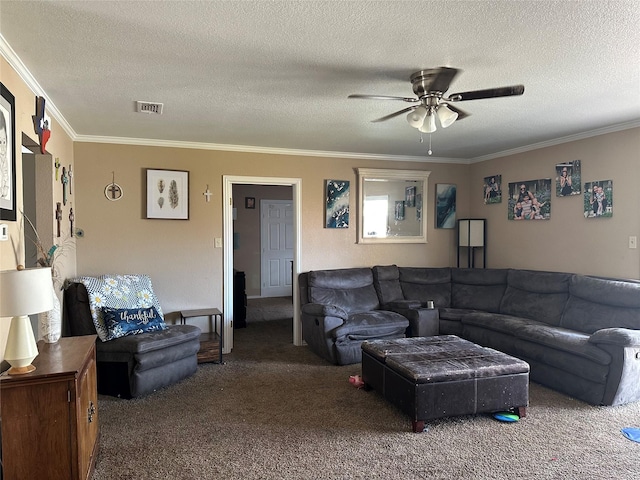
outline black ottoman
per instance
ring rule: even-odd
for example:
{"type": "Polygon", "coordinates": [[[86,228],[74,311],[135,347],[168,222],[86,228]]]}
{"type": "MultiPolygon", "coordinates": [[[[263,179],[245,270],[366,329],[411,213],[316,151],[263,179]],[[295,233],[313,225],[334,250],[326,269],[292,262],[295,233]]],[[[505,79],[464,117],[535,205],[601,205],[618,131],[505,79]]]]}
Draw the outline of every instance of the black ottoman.
{"type": "Polygon", "coordinates": [[[529,366],[526,362],[489,348],[482,347],[453,335],[365,341],[362,345],[362,374],[365,385],[379,392],[386,399],[411,417],[414,432],[423,432],[425,420],[449,416],[485,413],[515,409],[521,418],[525,416],[528,404],[529,366]]]}

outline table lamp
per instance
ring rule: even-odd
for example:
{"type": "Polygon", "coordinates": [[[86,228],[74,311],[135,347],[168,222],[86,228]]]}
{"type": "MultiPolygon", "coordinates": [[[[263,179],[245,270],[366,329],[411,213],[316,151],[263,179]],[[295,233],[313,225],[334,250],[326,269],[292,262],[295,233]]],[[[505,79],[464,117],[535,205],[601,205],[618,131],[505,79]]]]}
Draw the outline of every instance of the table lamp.
{"type": "Polygon", "coordinates": [[[28,373],[34,371],[36,367],[30,364],[38,354],[36,342],[30,320],[28,315],[48,311],[53,308],[53,301],[51,293],[52,283],[51,268],[31,268],[29,269],[20,269],[0,272],[0,317],[12,317],[5,350],[5,359],[11,366],[8,372],[9,375],[16,375],[28,373]]]}

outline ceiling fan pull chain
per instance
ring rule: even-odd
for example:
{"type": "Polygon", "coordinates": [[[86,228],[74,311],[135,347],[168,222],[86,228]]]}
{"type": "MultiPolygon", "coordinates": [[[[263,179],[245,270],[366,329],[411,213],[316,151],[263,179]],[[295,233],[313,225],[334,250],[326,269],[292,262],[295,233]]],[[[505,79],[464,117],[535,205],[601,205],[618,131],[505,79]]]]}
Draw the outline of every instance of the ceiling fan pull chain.
{"type": "Polygon", "coordinates": [[[420,143],[424,143],[424,141],[422,133],[420,133],[420,143]]]}
{"type": "Polygon", "coordinates": [[[431,144],[432,135],[430,132],[429,137],[429,146],[428,155],[431,156],[433,152],[432,153],[431,144]]]}

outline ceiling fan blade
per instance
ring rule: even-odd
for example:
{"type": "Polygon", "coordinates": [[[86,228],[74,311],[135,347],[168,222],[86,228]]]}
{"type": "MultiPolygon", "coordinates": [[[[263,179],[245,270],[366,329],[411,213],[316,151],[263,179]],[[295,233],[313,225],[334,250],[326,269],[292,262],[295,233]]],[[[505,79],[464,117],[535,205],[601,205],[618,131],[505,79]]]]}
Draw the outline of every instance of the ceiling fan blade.
{"type": "Polygon", "coordinates": [[[371,121],[373,123],[382,122],[403,114],[403,113],[407,113],[416,109],[418,107],[412,106],[401,110],[385,116],[371,121]]]}
{"type": "Polygon", "coordinates": [[[500,97],[522,95],[524,92],[524,85],[515,85],[513,86],[503,87],[481,90],[462,92],[453,94],[445,100],[454,102],[480,99],[500,97]]]}
{"type": "Polygon", "coordinates": [[[389,100],[398,100],[413,103],[419,102],[419,98],[412,98],[392,96],[378,95],[354,94],[350,94],[347,98],[366,99],[389,100]]]}
{"type": "Polygon", "coordinates": [[[445,105],[451,110],[457,113],[458,115],[457,119],[455,120],[457,121],[461,120],[471,115],[471,114],[468,113],[456,107],[449,103],[443,102],[442,101],[441,105],[444,104],[445,105]]]}

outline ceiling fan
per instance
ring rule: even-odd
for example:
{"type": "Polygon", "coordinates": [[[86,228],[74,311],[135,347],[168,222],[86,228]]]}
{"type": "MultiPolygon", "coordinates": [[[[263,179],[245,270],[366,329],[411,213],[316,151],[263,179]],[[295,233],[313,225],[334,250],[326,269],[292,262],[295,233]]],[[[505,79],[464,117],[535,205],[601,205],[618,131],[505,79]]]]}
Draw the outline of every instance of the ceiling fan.
{"type": "Polygon", "coordinates": [[[445,93],[454,79],[461,70],[447,67],[439,67],[415,72],[410,77],[414,93],[417,97],[403,97],[379,95],[351,94],[348,98],[366,99],[397,100],[417,104],[371,121],[375,122],[382,122],[408,112],[407,119],[409,124],[423,133],[431,133],[436,131],[436,116],[443,128],[450,126],[454,121],[462,119],[470,115],[469,114],[453,106],[452,103],[471,100],[520,95],[524,94],[524,85],[518,85],[457,93],[444,97],[445,93]]]}

